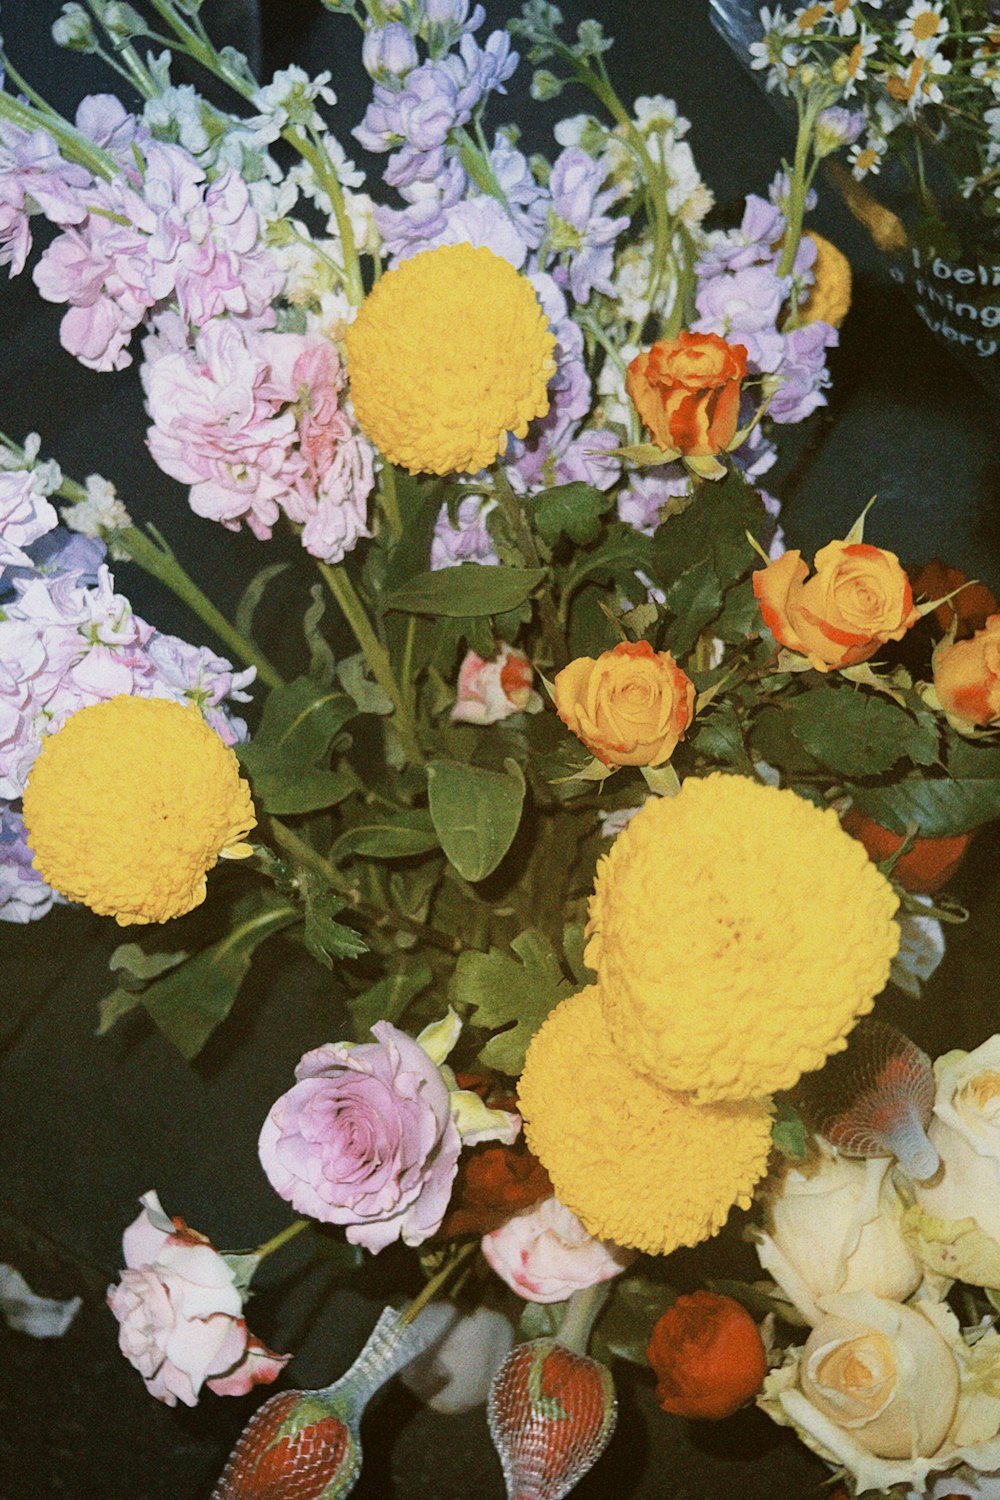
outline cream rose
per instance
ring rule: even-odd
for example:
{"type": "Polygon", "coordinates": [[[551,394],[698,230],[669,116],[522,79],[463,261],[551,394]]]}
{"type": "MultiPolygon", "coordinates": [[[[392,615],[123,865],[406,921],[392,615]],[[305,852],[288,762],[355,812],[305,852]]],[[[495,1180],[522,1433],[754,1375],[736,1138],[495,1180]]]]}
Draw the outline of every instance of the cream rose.
{"type": "Polygon", "coordinates": [[[915,1247],[931,1270],[979,1285],[1000,1286],[1000,1035],[994,1035],[972,1052],[952,1051],[937,1059],[934,1066],[937,1087],[934,1114],[927,1132],[943,1163],[939,1177],[931,1184],[913,1184],[916,1209],[907,1216],[915,1247]]]}
{"type": "Polygon", "coordinates": [[[823,1317],[817,1300],[830,1294],[866,1290],[887,1298],[903,1300],[917,1288],[923,1271],[900,1231],[903,1206],[892,1182],[890,1158],[854,1160],[824,1146],[817,1166],[808,1173],[794,1167],[787,1172],[776,1190],[766,1200],[766,1229],[758,1235],[756,1247],[761,1265],[810,1324],[817,1324],[823,1317]]]}

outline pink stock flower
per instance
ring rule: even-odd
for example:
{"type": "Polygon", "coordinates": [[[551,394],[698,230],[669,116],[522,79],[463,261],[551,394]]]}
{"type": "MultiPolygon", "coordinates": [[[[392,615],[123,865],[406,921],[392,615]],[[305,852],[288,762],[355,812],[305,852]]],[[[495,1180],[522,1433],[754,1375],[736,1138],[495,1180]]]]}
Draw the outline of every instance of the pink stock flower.
{"type": "Polygon", "coordinates": [[[260,1159],[273,1188],[299,1212],[327,1223],[346,1225],[346,1239],[375,1253],[401,1238],[409,1246],[419,1245],[436,1232],[444,1218],[462,1142],[452,1114],[448,1086],[438,1068],[418,1042],[388,1022],[380,1021],[371,1030],[377,1042],[362,1045],[326,1044],[304,1055],[296,1070],[297,1083],[274,1103],[258,1140],[260,1159]]]}
{"type": "Polygon", "coordinates": [[[549,1197],[515,1215],[498,1229],[485,1235],[481,1242],[482,1253],[494,1271],[523,1299],[540,1303],[564,1301],[577,1291],[610,1279],[625,1269],[634,1257],[632,1252],[592,1236],[569,1209],[554,1197],[549,1197]]]}
{"type": "Polygon", "coordinates": [[[233,1269],[204,1236],[189,1228],[180,1218],[167,1218],[153,1190],[141,1197],[142,1212],[123,1234],[123,1249],[126,1266],[118,1283],[108,1288],[108,1305],[120,1324],[119,1345],[124,1355],[142,1376],[149,1393],[169,1406],[196,1405],[203,1385],[221,1395],[243,1395],[258,1383],[271,1383],[291,1356],[274,1354],[249,1332],[242,1314],[244,1295],[237,1285],[233,1269]]]}
{"type": "Polygon", "coordinates": [[[47,498],[42,482],[43,475],[32,469],[13,470],[0,470],[0,571],[8,565],[31,566],[31,560],[22,550],[58,525],[58,514],[47,498]]]}
{"type": "Polygon", "coordinates": [[[533,670],[527,657],[515,647],[503,643],[497,656],[488,662],[471,650],[467,652],[459,671],[456,701],[451,711],[452,721],[486,725],[497,722],[520,712],[537,713],[543,706],[539,694],[532,689],[533,670]]]}

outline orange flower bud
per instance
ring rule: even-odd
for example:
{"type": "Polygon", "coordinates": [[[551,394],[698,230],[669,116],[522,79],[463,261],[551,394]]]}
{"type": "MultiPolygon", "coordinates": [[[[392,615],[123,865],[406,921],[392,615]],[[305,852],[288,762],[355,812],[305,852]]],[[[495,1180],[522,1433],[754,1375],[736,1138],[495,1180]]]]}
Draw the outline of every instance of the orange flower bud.
{"type": "MultiPolygon", "coordinates": [[[[892,875],[904,889],[917,894],[933,894],[944,886],[956,871],[972,836],[971,832],[952,836],[916,838],[908,851],[897,860],[892,875]]],[[[851,808],[841,819],[843,829],[861,842],[874,862],[884,861],[902,845],[904,838],[851,808]]]]}
{"type": "Polygon", "coordinates": [[[659,766],[667,762],[693,718],[695,689],[669,652],[656,652],[646,640],[623,642],[597,658],[579,657],[558,673],[554,682],[554,700],[559,717],[605,765],[659,766]]]}
{"type": "Polygon", "coordinates": [[[934,688],[944,712],[951,718],[968,727],[991,724],[1000,718],[1000,614],[993,614],[987,619],[985,627],[968,640],[956,641],[953,645],[940,647],[934,654],[934,688]]]}
{"type": "Polygon", "coordinates": [[[812,578],[798,551],[787,551],[753,575],[753,585],[765,623],[782,646],[807,657],[813,667],[820,671],[853,666],[869,659],[889,640],[899,640],[918,619],[908,578],[895,554],[863,542],[832,541],[816,554],[812,578]]]}
{"type": "Polygon", "coordinates": [[[729,345],[715,333],[695,334],[684,331],[677,338],[661,340],[631,361],[626,376],[626,390],[655,443],[663,449],[672,449],[692,458],[714,456],[727,447],[737,430],[741,382],[747,373],[747,351],[743,345],[729,345]]]}
{"type": "Polygon", "coordinates": [[[736,1300],[707,1291],[681,1296],[655,1324],[646,1355],[657,1377],[657,1397],[664,1411],[687,1417],[717,1419],[730,1415],[756,1395],[768,1370],[762,1338],[750,1314],[736,1300]]]}

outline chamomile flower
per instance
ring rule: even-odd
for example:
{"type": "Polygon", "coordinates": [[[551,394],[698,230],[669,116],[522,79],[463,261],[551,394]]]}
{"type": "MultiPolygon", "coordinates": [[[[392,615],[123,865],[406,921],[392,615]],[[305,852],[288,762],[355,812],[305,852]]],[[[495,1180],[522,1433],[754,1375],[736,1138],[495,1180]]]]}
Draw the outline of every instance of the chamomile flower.
{"type": "Polygon", "coordinates": [[[835,23],[839,34],[845,37],[849,37],[855,35],[858,26],[858,22],[853,0],[831,0],[830,7],[831,17],[835,23]]]}
{"type": "Polygon", "coordinates": [[[949,28],[949,22],[942,12],[942,5],[935,3],[929,3],[925,0],[913,0],[897,30],[896,44],[904,55],[914,54],[915,56],[930,57],[936,52],[949,28]]]}
{"type": "Polygon", "coordinates": [[[878,37],[869,32],[862,22],[857,33],[857,39],[847,55],[836,63],[833,70],[834,78],[843,88],[843,98],[850,98],[854,93],[858,84],[867,78],[867,60],[878,51],[878,37]]]}
{"type": "Polygon", "coordinates": [[[881,167],[885,145],[885,141],[877,137],[869,136],[863,143],[859,142],[850,148],[849,157],[854,178],[860,180],[869,175],[877,175],[881,167]]]}

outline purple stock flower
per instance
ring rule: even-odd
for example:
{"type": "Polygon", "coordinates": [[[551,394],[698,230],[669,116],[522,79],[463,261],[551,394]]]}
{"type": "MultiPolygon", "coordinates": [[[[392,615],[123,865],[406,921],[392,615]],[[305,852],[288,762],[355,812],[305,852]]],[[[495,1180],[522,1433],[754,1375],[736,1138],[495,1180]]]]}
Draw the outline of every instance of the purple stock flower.
{"type": "Polygon", "coordinates": [[[44,130],[28,132],[5,120],[0,122],[0,265],[8,264],[10,276],[20,274],[32,245],[27,199],[32,200],[39,210],[53,222],[62,225],[79,222],[88,213],[82,198],[93,181],[90,171],[62,159],[54,139],[44,130]]]}
{"type": "Polygon", "coordinates": [[[615,241],[630,222],[628,217],[608,218],[606,212],[617,196],[615,190],[600,191],[607,174],[607,168],[578,147],[571,147],[560,153],[553,166],[549,186],[552,198],[550,229],[552,247],[566,256],[570,289],[577,304],[585,304],[593,289],[610,295],[613,290],[611,281],[615,241]]]}
{"type": "Polygon", "coordinates": [[[775,372],[781,375],[782,383],[771,402],[768,414],[778,423],[798,423],[827,400],[823,392],[830,382],[826,364],[826,350],[839,344],[839,334],[830,324],[815,320],[785,335],[782,361],[775,372]]]}
{"type": "Polygon", "coordinates": [[[499,559],[484,520],[496,506],[497,501],[485,501],[477,494],[460,500],[452,522],[447,504],[442,506],[434,526],[430,558],[430,569],[434,571],[468,562],[489,566],[499,565],[499,559]]]}
{"type": "Polygon", "coordinates": [[[370,28],[365,36],[362,48],[362,63],[371,77],[392,87],[392,80],[403,78],[417,66],[419,60],[416,45],[408,28],[399,22],[393,21],[383,26],[370,28]]]}
{"type": "Polygon", "coordinates": [[[23,924],[40,918],[47,914],[54,902],[62,902],[63,898],[51,889],[33,867],[33,852],[26,843],[21,813],[0,801],[0,920],[23,924]]]}
{"type": "Polygon", "coordinates": [[[24,550],[58,525],[58,514],[47,498],[47,492],[42,486],[42,476],[34,469],[0,470],[0,575],[11,565],[31,567],[32,559],[24,550]]]}
{"type": "Polygon", "coordinates": [[[296,1067],[296,1084],[274,1103],[261,1132],[258,1148],[263,1168],[276,1192],[292,1204],[296,1211],[324,1222],[346,1226],[346,1239],[376,1253],[399,1239],[411,1246],[419,1245],[437,1231],[445,1214],[462,1142],[452,1114],[448,1087],[438,1068],[417,1041],[384,1020],[371,1029],[376,1042],[354,1046],[327,1044],[307,1053],[296,1067]]]}
{"type": "Polygon", "coordinates": [[[699,281],[696,299],[699,320],[691,325],[694,332],[715,332],[727,339],[738,339],[743,333],[756,333],[774,330],[782,306],[789,296],[790,279],[777,276],[771,265],[757,264],[732,272],[726,271],[699,281]]]}
{"type": "Polygon", "coordinates": [[[619,493],[617,503],[619,519],[645,535],[653,535],[661,521],[661,513],[671,500],[689,494],[691,487],[691,478],[680,464],[668,464],[661,467],[632,475],[628,486],[619,493]]]}

